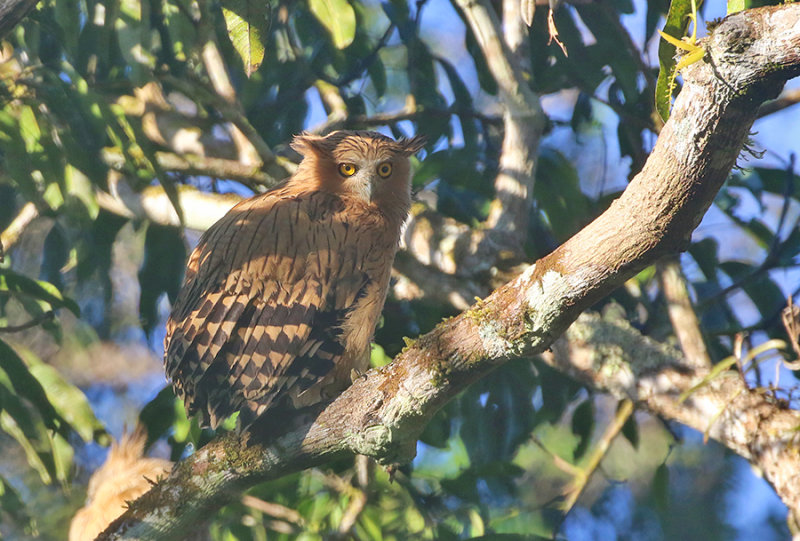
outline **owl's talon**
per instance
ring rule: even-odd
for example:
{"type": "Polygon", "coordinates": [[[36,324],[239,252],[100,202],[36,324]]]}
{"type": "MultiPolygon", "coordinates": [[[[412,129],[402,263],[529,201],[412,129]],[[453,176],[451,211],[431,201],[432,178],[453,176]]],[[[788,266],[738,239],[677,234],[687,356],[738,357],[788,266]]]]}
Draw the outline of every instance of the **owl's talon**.
{"type": "Polygon", "coordinates": [[[363,373],[357,369],[355,368],[351,368],[350,375],[351,383],[353,383],[357,380],[363,377],[365,377],[365,373],[363,373]]]}

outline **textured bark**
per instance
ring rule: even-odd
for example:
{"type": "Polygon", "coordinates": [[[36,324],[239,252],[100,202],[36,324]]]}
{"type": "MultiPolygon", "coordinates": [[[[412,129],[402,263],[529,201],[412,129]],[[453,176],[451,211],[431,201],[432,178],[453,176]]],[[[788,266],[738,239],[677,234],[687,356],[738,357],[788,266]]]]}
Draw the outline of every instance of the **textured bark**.
{"type": "Polygon", "coordinates": [[[2,0],[0,3],[0,39],[4,36],[25,17],[28,13],[36,4],[39,0],[2,0]]]}
{"type": "Polygon", "coordinates": [[[595,315],[584,314],[568,329],[563,338],[554,344],[551,352],[541,355],[548,364],[586,384],[609,392],[620,398],[629,398],[637,404],[665,418],[677,421],[721,442],[730,449],[751,462],[773,486],[797,521],[800,502],[800,412],[790,409],[765,389],[751,390],[737,373],[729,372],[710,378],[710,366],[702,367],[671,348],[658,344],[641,334],[624,321],[606,321],[595,315]]]}
{"type": "MultiPolygon", "coordinates": [[[[252,434],[225,437],[211,443],[181,463],[171,475],[133,505],[100,539],[176,539],[247,486],[353,453],[369,455],[386,464],[413,458],[416,439],[433,413],[468,385],[511,358],[542,353],[587,308],[646,266],[688,247],[690,236],[730,171],[762,101],[777,96],[785,80],[800,74],[800,4],[746,11],[724,19],[705,42],[706,58],[684,70],[685,85],[645,167],[606,212],[547,257],[543,258],[513,281],[413,343],[388,366],[368,372],[320,413],[314,422],[267,444],[258,443],[252,434]]],[[[728,377],[718,378],[680,403],[679,391],[697,383],[700,374],[678,364],[674,356],[636,350],[611,356],[622,348],[614,341],[604,354],[587,364],[568,364],[561,368],[598,387],[629,396],[663,415],[697,426],[711,427],[708,434],[758,465],[789,507],[798,513],[798,455],[795,437],[798,416],[728,377]]],[[[597,340],[577,327],[578,337],[595,347],[597,340]]]]}

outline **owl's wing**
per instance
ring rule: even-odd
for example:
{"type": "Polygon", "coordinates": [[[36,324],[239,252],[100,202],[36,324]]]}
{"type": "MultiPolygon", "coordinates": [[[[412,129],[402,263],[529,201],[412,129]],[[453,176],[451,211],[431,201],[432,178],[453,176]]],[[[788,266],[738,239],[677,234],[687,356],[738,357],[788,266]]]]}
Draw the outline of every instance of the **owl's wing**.
{"type": "Polygon", "coordinates": [[[235,411],[241,411],[240,424],[245,426],[289,394],[296,396],[329,375],[343,354],[341,321],[366,289],[369,280],[356,263],[357,253],[347,249],[348,224],[336,218],[336,201],[320,196],[290,197],[277,190],[239,204],[205,234],[190,258],[185,284],[174,305],[165,340],[165,362],[167,374],[190,414],[200,410],[206,423],[214,427],[235,411]]]}

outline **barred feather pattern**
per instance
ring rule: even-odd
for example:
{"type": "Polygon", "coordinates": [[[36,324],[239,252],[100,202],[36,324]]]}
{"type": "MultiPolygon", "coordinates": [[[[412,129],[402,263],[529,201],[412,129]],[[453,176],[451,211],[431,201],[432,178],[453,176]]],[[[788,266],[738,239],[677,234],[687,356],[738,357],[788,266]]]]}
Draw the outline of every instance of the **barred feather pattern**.
{"type": "Polygon", "coordinates": [[[200,413],[204,424],[215,428],[227,417],[238,411],[240,429],[279,406],[297,410],[333,397],[350,384],[351,370],[364,371],[368,365],[370,341],[383,306],[402,224],[408,210],[410,178],[407,155],[422,144],[412,141],[407,147],[373,132],[336,132],[326,138],[304,135],[295,139],[295,146],[305,157],[293,179],[271,191],[241,202],[204,234],[190,258],[184,284],[168,321],[165,343],[165,370],[189,414],[200,413]],[[336,172],[336,163],[346,160],[367,168],[392,160],[399,178],[360,180],[371,186],[348,185],[336,172]]]}

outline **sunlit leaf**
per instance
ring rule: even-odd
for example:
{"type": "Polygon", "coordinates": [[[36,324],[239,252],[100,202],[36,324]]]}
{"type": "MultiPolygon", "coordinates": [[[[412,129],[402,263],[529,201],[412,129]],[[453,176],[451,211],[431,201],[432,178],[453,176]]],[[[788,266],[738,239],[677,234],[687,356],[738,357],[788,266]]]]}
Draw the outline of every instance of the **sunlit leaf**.
{"type": "Polygon", "coordinates": [[[726,13],[729,15],[743,10],[747,7],[746,6],[745,0],[728,0],[727,5],[727,9],[726,13]]]}
{"type": "Polygon", "coordinates": [[[223,14],[229,37],[243,64],[247,77],[251,76],[260,66],[263,61],[265,53],[265,40],[269,25],[269,2],[262,0],[228,0],[222,7],[223,14]]]}
{"type": "Polygon", "coordinates": [[[76,316],[80,316],[80,310],[77,304],[73,300],[66,297],[51,283],[39,280],[34,280],[10,270],[0,268],[0,292],[4,292],[16,295],[25,295],[32,298],[46,302],[54,309],[61,308],[66,308],[76,316]]]}
{"type": "Polygon", "coordinates": [[[16,394],[30,402],[38,411],[47,427],[68,437],[70,427],[66,421],[53,406],[40,382],[32,373],[20,356],[4,341],[0,340],[0,365],[10,384],[16,394]]]}
{"type": "Polygon", "coordinates": [[[31,375],[41,384],[49,401],[57,413],[63,417],[86,443],[98,438],[105,442],[105,428],[95,415],[86,397],[82,391],[64,379],[56,369],[38,359],[32,352],[26,351],[23,355],[29,367],[31,375]]]}
{"type": "Polygon", "coordinates": [[[13,402],[9,402],[7,395],[3,400],[6,409],[0,413],[0,427],[18,443],[24,452],[29,466],[37,473],[44,484],[52,483],[55,472],[52,463],[52,458],[45,463],[43,455],[39,453],[35,442],[42,437],[44,433],[36,433],[36,428],[33,420],[23,414],[24,408],[21,404],[18,409],[13,407],[13,402]]]}
{"type": "MultiPolygon", "coordinates": [[[[664,40],[659,40],[658,56],[659,60],[659,74],[656,86],[656,94],[655,98],[656,109],[664,122],[669,118],[671,101],[670,82],[677,63],[675,56],[675,46],[664,40]]],[[[678,40],[685,35],[689,24],[688,14],[692,12],[691,0],[671,0],[670,6],[662,32],[678,40]]],[[[702,0],[697,2],[698,9],[702,4],[702,0]]]]}
{"type": "Polygon", "coordinates": [[[309,6],[311,11],[323,26],[327,29],[331,36],[334,44],[339,49],[343,49],[350,45],[355,37],[356,23],[355,12],[347,0],[309,0],[309,6]]]}

